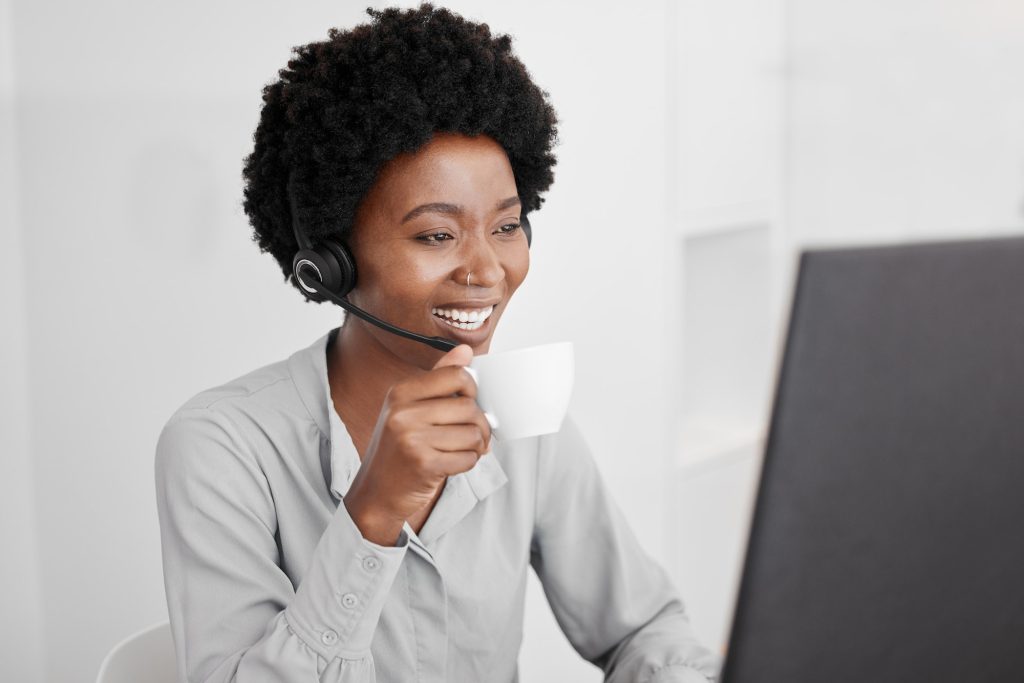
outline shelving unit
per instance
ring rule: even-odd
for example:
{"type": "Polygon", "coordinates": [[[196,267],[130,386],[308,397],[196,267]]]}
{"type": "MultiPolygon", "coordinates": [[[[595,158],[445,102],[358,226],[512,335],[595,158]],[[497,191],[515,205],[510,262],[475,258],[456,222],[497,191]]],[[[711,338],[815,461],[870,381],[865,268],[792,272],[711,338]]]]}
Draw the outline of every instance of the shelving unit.
{"type": "Polygon", "coordinates": [[[674,345],[681,353],[673,368],[676,374],[676,418],[669,431],[673,443],[667,487],[670,569],[683,594],[697,635],[710,646],[720,649],[727,639],[766,434],[789,267],[783,219],[784,4],[779,0],[686,0],[674,4],[673,93],[674,144],[672,230],[669,237],[678,302],[674,345]]]}

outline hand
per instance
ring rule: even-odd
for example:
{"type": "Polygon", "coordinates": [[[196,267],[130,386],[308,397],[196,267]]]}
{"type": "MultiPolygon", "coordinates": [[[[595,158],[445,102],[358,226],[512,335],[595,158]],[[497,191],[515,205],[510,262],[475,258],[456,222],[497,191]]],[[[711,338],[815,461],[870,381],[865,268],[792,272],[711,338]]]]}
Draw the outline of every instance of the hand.
{"type": "Polygon", "coordinates": [[[385,398],[369,444],[358,471],[343,502],[364,538],[380,545],[394,545],[405,521],[431,503],[449,476],[472,469],[480,457],[490,450],[491,428],[475,400],[477,388],[473,378],[463,369],[473,358],[471,346],[462,344],[447,352],[430,371],[392,386],[385,398]]]}

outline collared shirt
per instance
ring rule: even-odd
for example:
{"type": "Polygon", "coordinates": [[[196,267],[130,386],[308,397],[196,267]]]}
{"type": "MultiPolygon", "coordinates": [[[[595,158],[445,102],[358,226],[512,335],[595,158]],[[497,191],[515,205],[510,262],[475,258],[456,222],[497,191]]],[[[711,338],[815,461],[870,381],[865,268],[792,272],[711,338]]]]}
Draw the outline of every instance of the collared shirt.
{"type": "Polygon", "coordinates": [[[194,682],[280,683],[284,681],[435,683],[516,682],[528,568],[535,570],[559,625],[578,654],[605,670],[606,681],[617,683],[714,682],[721,661],[694,638],[681,600],[665,571],[642,549],[604,484],[586,442],[569,415],[558,433],[502,443],[496,440],[470,471],[449,477],[419,535],[407,523],[393,548],[366,541],[341,502],[361,460],[331,401],[326,356],[337,327],[304,350],[190,399],[168,420],[157,442],[155,473],[166,594],[180,680],[194,682]]]}

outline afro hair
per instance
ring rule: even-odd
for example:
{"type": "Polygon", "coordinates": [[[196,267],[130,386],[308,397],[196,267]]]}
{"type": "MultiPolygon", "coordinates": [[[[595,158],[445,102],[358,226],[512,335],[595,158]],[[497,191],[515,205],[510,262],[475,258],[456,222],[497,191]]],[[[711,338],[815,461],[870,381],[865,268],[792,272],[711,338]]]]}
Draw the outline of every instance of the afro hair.
{"type": "Polygon", "coordinates": [[[537,86],[520,60],[512,53],[509,35],[492,35],[487,24],[471,22],[446,9],[425,2],[415,9],[366,9],[373,21],[347,30],[329,29],[329,39],[293,48],[294,54],[275,82],[266,85],[252,153],[244,160],[244,208],[253,229],[252,240],[277,260],[286,278],[301,291],[292,274],[292,259],[298,248],[292,225],[289,183],[296,215],[309,239],[315,244],[328,237],[346,244],[359,203],[371,188],[383,164],[400,154],[416,152],[437,132],[454,132],[472,136],[485,134],[500,144],[508,155],[524,214],[539,208],[553,180],[557,118],[546,92],[537,86]]]}

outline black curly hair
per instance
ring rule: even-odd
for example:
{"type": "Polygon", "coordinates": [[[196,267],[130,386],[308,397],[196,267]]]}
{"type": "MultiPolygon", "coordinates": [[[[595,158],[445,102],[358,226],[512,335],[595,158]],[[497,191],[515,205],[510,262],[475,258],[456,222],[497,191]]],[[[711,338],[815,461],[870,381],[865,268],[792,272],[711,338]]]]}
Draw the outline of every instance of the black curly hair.
{"type": "Polygon", "coordinates": [[[419,150],[435,132],[456,132],[471,136],[486,134],[502,146],[509,157],[524,214],[541,207],[544,193],[553,182],[557,118],[546,91],[539,88],[511,49],[511,37],[501,34],[493,36],[486,23],[474,23],[444,8],[423,2],[417,9],[366,9],[373,20],[349,30],[329,29],[329,39],[293,48],[294,54],[278,80],[263,87],[263,108],[254,136],[254,150],[244,160],[244,208],[261,252],[270,252],[293,285],[292,260],[297,249],[287,188],[290,180],[297,216],[314,245],[327,236],[344,243],[351,232],[358,205],[372,186],[382,165],[399,154],[419,150]]]}

